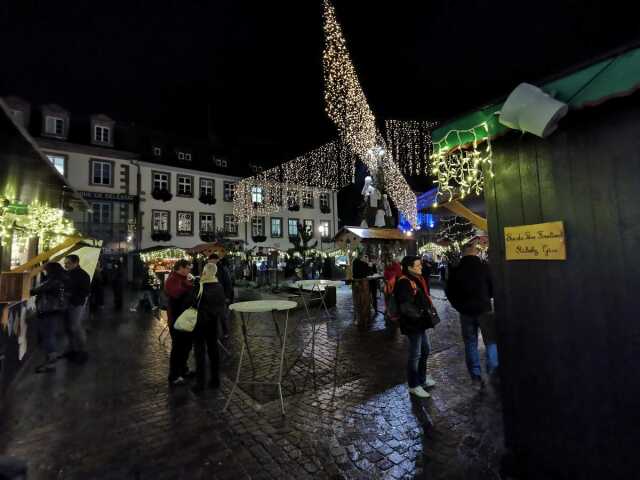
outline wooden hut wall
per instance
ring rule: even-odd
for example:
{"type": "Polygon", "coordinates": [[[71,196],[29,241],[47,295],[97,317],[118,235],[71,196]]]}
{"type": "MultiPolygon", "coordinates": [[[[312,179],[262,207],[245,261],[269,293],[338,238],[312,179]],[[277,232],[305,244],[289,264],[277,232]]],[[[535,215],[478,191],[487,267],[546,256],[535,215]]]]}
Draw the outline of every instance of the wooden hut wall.
{"type": "Polygon", "coordinates": [[[607,472],[603,478],[637,477],[640,459],[636,452],[640,439],[640,376],[637,372],[640,355],[640,94],[610,101],[601,106],[570,114],[547,140],[512,132],[494,143],[494,178],[486,182],[486,196],[491,244],[490,259],[496,286],[496,305],[503,386],[506,441],[534,478],[589,478],[607,472]],[[567,261],[505,261],[504,227],[557,221],[565,222],[567,261]]]}

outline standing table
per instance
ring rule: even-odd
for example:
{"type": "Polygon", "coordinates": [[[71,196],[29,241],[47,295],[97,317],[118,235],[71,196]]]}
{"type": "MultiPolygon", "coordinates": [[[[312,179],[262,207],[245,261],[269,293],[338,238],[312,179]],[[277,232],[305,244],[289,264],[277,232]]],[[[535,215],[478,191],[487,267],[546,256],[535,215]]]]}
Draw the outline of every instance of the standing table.
{"type": "Polygon", "coordinates": [[[231,304],[228,308],[232,311],[239,312],[241,316],[243,337],[243,342],[235,379],[233,386],[223,410],[227,409],[233,394],[240,381],[240,374],[242,367],[245,349],[246,349],[253,369],[253,362],[249,348],[248,343],[247,321],[255,314],[271,312],[277,336],[281,344],[281,349],[278,373],[277,382],[261,381],[241,382],[243,383],[277,385],[281,404],[282,413],[285,414],[282,390],[283,364],[284,366],[286,339],[288,326],[289,312],[297,306],[296,302],[281,300],[260,300],[258,301],[248,301],[231,304]],[[284,312],[284,328],[282,334],[278,325],[276,315],[277,312],[284,312]]]}
{"type": "MultiPolygon", "coordinates": [[[[323,307],[329,321],[333,319],[325,300],[327,287],[338,287],[344,285],[344,281],[326,280],[301,280],[294,283],[294,286],[300,290],[300,294],[306,312],[307,318],[312,324],[312,333],[311,337],[312,349],[312,370],[313,374],[314,388],[316,387],[315,356],[315,341],[316,337],[317,321],[322,314],[323,307]],[[312,316],[309,309],[309,305],[304,294],[305,291],[312,293],[318,292],[321,303],[320,310],[318,316],[312,316]]],[[[336,356],[334,364],[334,381],[337,376],[337,364],[340,342],[339,329],[337,329],[338,333],[336,347],[336,356]]]]}

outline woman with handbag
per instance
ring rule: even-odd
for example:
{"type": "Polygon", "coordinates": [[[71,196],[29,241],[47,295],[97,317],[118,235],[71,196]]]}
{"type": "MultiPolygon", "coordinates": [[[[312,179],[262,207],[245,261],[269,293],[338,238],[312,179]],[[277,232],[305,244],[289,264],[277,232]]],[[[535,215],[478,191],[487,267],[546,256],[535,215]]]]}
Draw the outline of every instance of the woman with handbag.
{"type": "Polygon", "coordinates": [[[211,370],[209,383],[209,387],[216,389],[220,384],[219,376],[218,343],[217,327],[225,313],[226,299],[224,287],[217,279],[217,264],[208,262],[204,267],[198,288],[197,303],[197,321],[193,332],[194,350],[196,365],[196,382],[192,389],[194,393],[199,394],[204,390],[206,375],[206,369],[205,350],[208,355],[211,370]]]}
{"type": "Polygon", "coordinates": [[[45,361],[36,368],[36,373],[46,373],[55,371],[55,363],[58,358],[56,340],[57,325],[64,321],[65,314],[69,304],[68,277],[64,269],[59,263],[49,262],[43,267],[46,278],[41,284],[31,290],[30,294],[36,296],[35,305],[36,303],[39,342],[45,353],[45,361]]]}
{"type": "Polygon", "coordinates": [[[399,321],[402,334],[407,335],[409,342],[407,373],[410,393],[420,398],[427,398],[431,397],[426,388],[435,386],[435,381],[426,374],[427,366],[427,360],[431,347],[426,330],[434,327],[440,321],[431,301],[429,288],[427,282],[422,275],[422,260],[416,256],[405,256],[402,261],[402,274],[396,281],[394,292],[395,298],[400,314],[399,321]]]}

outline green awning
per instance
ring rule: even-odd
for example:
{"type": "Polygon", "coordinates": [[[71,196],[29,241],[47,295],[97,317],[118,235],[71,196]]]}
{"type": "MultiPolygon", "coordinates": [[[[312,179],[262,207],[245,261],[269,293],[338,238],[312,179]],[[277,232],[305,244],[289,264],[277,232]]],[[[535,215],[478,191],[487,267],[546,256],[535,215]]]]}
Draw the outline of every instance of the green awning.
{"type": "MultiPolygon", "coordinates": [[[[640,47],[599,62],[559,79],[543,84],[540,88],[558,100],[568,104],[571,110],[598,105],[612,98],[630,95],[640,87],[640,47]]],[[[461,117],[442,125],[431,133],[434,145],[440,142],[440,146],[447,150],[456,146],[469,144],[474,141],[474,136],[479,141],[489,137],[494,138],[508,131],[510,129],[498,123],[498,113],[505,101],[502,101],[461,117]]]]}

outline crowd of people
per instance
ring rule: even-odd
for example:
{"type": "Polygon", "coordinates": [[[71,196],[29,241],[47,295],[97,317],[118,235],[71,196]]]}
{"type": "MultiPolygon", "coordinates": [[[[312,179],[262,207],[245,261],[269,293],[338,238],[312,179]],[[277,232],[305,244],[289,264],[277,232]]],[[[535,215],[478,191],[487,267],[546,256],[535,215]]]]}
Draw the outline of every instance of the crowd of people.
{"type": "MultiPolygon", "coordinates": [[[[206,383],[206,357],[210,363],[209,388],[218,388],[220,383],[218,341],[229,336],[229,306],[234,300],[233,273],[228,262],[213,253],[206,260],[195,265],[184,259],[176,262],[164,285],[169,332],[172,340],[168,381],[171,387],[185,385],[188,379],[195,377],[193,392],[202,393],[206,383]],[[197,312],[195,324],[191,330],[176,328],[176,321],[193,306],[197,312]],[[192,349],[195,357],[196,372],[188,371],[187,362],[192,349]]],[[[98,267],[92,284],[90,276],[82,269],[77,255],[68,255],[63,266],[55,261],[44,265],[45,279],[30,292],[35,295],[40,343],[46,358],[35,370],[39,373],[54,371],[56,362],[63,357],[80,365],[88,360],[84,322],[89,296],[101,280],[102,272],[98,267]],[[64,325],[68,346],[60,356],[55,333],[59,325],[64,325]]],[[[435,386],[435,380],[426,372],[431,347],[429,331],[437,327],[429,283],[435,267],[417,256],[406,256],[402,260],[389,262],[384,269],[386,314],[387,319],[397,323],[401,332],[408,337],[407,378],[410,393],[420,398],[429,398],[427,389],[435,386]]],[[[460,313],[461,335],[464,343],[466,365],[471,379],[482,387],[484,383],[478,347],[478,331],[482,332],[486,355],[486,374],[494,379],[499,364],[492,310],[492,285],[488,264],[479,257],[476,245],[471,241],[464,249],[462,259],[455,268],[448,268],[445,292],[450,304],[460,313]]],[[[353,263],[353,280],[369,280],[372,308],[377,309],[377,272],[382,268],[362,253],[353,263]]],[[[110,283],[118,285],[121,280],[121,266],[110,267],[110,283]]],[[[122,300],[114,291],[115,308],[119,308],[122,300]]],[[[149,301],[156,307],[159,302],[155,294],[149,301]]],[[[157,285],[149,285],[148,290],[157,291],[157,285]]]]}

